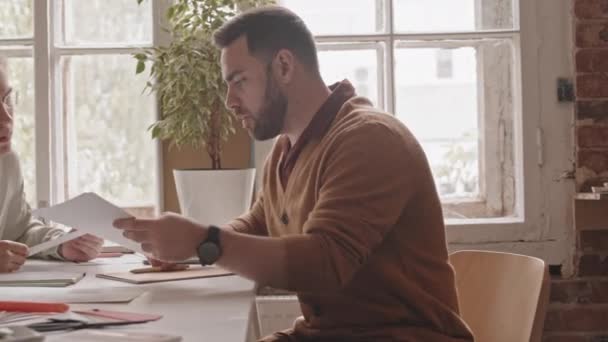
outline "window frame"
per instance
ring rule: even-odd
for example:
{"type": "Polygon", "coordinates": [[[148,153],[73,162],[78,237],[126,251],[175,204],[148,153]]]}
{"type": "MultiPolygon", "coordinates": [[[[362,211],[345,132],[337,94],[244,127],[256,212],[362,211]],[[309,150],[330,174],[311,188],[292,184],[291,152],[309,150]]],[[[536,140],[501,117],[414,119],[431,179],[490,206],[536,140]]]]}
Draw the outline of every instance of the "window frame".
{"type": "MultiPolygon", "coordinates": [[[[130,54],[143,47],[157,46],[167,39],[161,28],[161,21],[169,0],[151,1],[152,19],[152,42],[144,45],[122,44],[102,44],[82,46],[63,46],[55,43],[59,40],[63,1],[43,0],[32,0],[33,12],[33,38],[0,39],[2,47],[13,46],[10,50],[3,50],[8,57],[32,57],[34,65],[35,123],[35,151],[37,207],[44,207],[65,201],[67,197],[67,186],[69,149],[67,131],[63,114],[63,89],[60,83],[63,78],[60,61],[62,56],[111,54],[130,54]]],[[[163,196],[162,177],[162,146],[157,140],[152,141],[155,151],[155,198],[153,202],[155,212],[162,211],[163,196]]],[[[159,108],[154,97],[154,107],[159,108]]],[[[154,117],[158,118],[159,113],[157,109],[154,117]]],[[[132,209],[142,209],[136,206],[132,209]]]]}
{"type": "MultiPolygon", "coordinates": [[[[559,178],[563,173],[571,170],[574,151],[571,125],[573,105],[557,103],[553,86],[558,75],[572,75],[571,37],[568,0],[549,3],[521,1],[514,1],[514,21],[520,25],[512,30],[489,30],[481,32],[453,32],[449,33],[393,34],[393,20],[392,1],[385,2],[384,13],[390,32],[366,35],[348,35],[314,36],[321,50],[324,44],[337,44],[342,42],[375,44],[380,41],[385,43],[384,69],[386,75],[383,86],[385,107],[388,112],[395,113],[395,102],[394,43],[399,40],[469,39],[474,38],[512,38],[516,53],[514,61],[513,81],[514,103],[514,151],[515,173],[517,181],[515,186],[516,206],[519,217],[457,220],[445,223],[450,251],[466,249],[487,249],[519,253],[541,257],[550,264],[562,265],[562,273],[566,275],[573,273],[574,242],[571,204],[575,189],[572,180],[559,178]]],[[[255,142],[254,151],[258,175],[261,175],[265,157],[272,147],[272,142],[255,142]]]]}

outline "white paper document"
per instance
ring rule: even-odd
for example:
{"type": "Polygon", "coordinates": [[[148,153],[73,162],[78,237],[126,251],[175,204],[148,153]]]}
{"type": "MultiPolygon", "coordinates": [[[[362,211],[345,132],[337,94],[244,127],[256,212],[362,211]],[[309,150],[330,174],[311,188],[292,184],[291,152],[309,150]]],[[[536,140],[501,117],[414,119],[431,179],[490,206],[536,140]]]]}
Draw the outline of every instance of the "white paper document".
{"type": "MultiPolygon", "coordinates": [[[[120,208],[107,201],[95,193],[84,193],[67,201],[51,207],[34,210],[32,214],[37,217],[40,217],[77,229],[79,233],[88,233],[106,239],[140,253],[144,254],[139,244],[122,236],[123,231],[113,227],[112,222],[119,218],[127,218],[132,216],[120,208]]],[[[31,248],[39,251],[37,245],[31,248]]],[[[49,245],[48,249],[55,245],[49,245]]]]}

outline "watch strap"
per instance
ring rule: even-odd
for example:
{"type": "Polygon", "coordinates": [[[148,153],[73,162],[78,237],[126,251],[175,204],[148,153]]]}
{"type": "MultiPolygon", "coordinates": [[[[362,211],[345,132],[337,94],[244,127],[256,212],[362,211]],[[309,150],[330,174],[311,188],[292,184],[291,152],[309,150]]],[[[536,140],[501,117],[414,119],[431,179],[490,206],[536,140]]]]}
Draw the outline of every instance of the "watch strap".
{"type": "Polygon", "coordinates": [[[219,237],[220,233],[220,228],[216,227],[218,226],[211,225],[208,228],[208,233],[205,242],[211,242],[215,243],[219,246],[220,245],[220,241],[219,237]]]}

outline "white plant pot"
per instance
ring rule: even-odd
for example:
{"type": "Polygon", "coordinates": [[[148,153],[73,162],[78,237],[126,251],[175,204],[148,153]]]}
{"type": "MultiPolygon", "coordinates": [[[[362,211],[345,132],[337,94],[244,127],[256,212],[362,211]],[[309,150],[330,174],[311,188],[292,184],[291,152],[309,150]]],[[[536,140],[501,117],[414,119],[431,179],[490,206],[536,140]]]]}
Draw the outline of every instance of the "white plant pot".
{"type": "Polygon", "coordinates": [[[255,177],[255,168],[248,169],[220,170],[191,169],[181,170],[174,170],[174,175],[180,207],[182,214],[202,224],[208,224],[221,225],[226,223],[246,212],[250,207],[255,177]]]}

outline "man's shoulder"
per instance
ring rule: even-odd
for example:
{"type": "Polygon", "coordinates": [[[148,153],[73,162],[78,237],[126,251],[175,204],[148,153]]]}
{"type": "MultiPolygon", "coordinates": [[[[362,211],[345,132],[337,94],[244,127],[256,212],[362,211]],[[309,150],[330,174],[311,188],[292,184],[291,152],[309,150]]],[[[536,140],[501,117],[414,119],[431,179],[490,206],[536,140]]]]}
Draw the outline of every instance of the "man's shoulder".
{"type": "Polygon", "coordinates": [[[416,139],[405,125],[393,115],[377,108],[373,107],[370,101],[362,97],[354,97],[345,103],[338,114],[332,128],[333,133],[344,138],[354,135],[362,139],[399,139],[406,143],[416,143],[416,139]]]}

